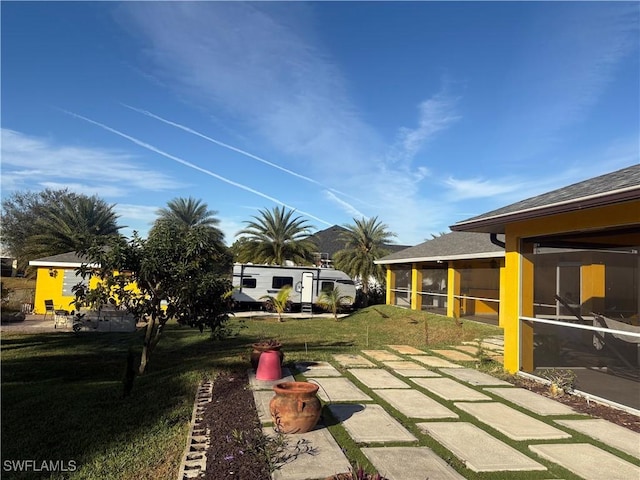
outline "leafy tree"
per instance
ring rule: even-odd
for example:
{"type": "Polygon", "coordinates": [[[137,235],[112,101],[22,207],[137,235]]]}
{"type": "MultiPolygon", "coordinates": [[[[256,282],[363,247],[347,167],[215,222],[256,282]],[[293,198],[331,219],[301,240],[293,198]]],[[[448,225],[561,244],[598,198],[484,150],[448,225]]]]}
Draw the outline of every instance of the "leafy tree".
{"type": "Polygon", "coordinates": [[[287,285],[281,288],[275,296],[267,295],[260,297],[261,299],[265,299],[272,308],[277,312],[278,316],[278,321],[282,323],[282,313],[288,309],[289,303],[289,298],[292,292],[292,286],[287,285]]]}
{"type": "Polygon", "coordinates": [[[337,313],[344,305],[352,302],[353,298],[350,296],[342,295],[338,286],[334,286],[331,290],[323,290],[317,302],[318,305],[332,312],[336,321],[338,321],[337,313]]]}
{"type": "Polygon", "coordinates": [[[296,264],[310,264],[313,260],[313,254],[317,249],[314,243],[309,239],[311,226],[299,216],[293,217],[294,211],[276,207],[272,210],[260,210],[260,216],[253,216],[254,220],[245,222],[248,226],[236,235],[246,235],[245,240],[237,244],[238,248],[237,259],[241,262],[266,263],[283,266],[288,259],[296,264]]]}
{"type": "MultiPolygon", "coordinates": [[[[211,232],[209,227],[198,225],[187,229],[170,221],[157,221],[145,241],[135,233],[130,241],[115,240],[110,243],[109,248],[92,247],[83,253],[87,261],[78,271],[83,276],[96,275],[101,281],[91,290],[79,284],[76,288],[76,305],[116,303],[130,313],[139,321],[147,320],[138,373],[144,373],[149,357],[160,339],[165,325],[169,319],[174,318],[180,323],[196,327],[202,331],[207,327],[215,334],[224,334],[223,328],[228,317],[229,297],[232,287],[229,275],[231,268],[231,257],[227,248],[217,243],[210,242],[211,232]],[[93,269],[89,267],[90,262],[100,266],[93,269]]],[[[133,374],[129,371],[128,378],[133,378],[133,374]]]]}
{"type": "Polygon", "coordinates": [[[2,243],[9,253],[18,260],[18,269],[25,269],[32,259],[86,248],[97,239],[118,234],[117,216],[113,211],[114,206],[107,204],[101,199],[71,192],[66,189],[56,190],[46,189],[40,192],[15,192],[2,202],[1,226],[2,230],[2,243]]]}
{"type": "Polygon", "coordinates": [[[388,231],[388,226],[378,221],[377,217],[369,218],[354,219],[354,225],[343,225],[348,230],[341,235],[341,239],[345,242],[345,248],[339,251],[334,255],[333,260],[335,267],[345,272],[353,278],[361,279],[365,303],[366,305],[370,287],[369,282],[371,277],[381,283],[385,280],[385,269],[380,265],[375,265],[374,261],[390,253],[383,246],[389,243],[396,234],[388,231]]]}

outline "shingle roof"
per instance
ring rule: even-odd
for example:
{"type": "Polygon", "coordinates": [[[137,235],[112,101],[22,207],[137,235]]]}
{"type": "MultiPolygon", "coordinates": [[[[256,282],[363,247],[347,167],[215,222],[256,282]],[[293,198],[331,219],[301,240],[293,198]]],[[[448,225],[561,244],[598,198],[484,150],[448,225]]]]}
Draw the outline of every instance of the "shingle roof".
{"type": "Polygon", "coordinates": [[[451,230],[465,231],[481,224],[485,227],[482,231],[498,231],[494,228],[487,228],[493,224],[505,224],[510,217],[527,214],[530,219],[547,214],[552,207],[560,211],[570,211],[580,208],[597,206],[640,198],[640,163],[611,173],[596,177],[517,202],[507,206],[458,222],[451,226],[451,230]]]}
{"type": "Polygon", "coordinates": [[[73,251],[74,252],[69,252],[46,257],[41,258],[33,260],[29,262],[30,265],[39,266],[56,265],[63,264],[67,264],[71,265],[76,264],[79,266],[84,263],[87,263],[87,260],[79,255],[77,252],[73,251]]]}
{"type": "Polygon", "coordinates": [[[492,243],[489,234],[466,232],[451,232],[406,249],[391,254],[376,261],[377,264],[400,263],[412,261],[430,261],[472,258],[491,258],[504,256],[504,249],[492,243]]]}
{"type": "MultiPolygon", "coordinates": [[[[308,238],[317,245],[319,253],[327,253],[331,259],[335,253],[345,247],[345,243],[340,240],[340,235],[348,230],[340,225],[333,225],[333,226],[315,233],[308,238]]],[[[407,245],[387,244],[384,246],[388,250],[393,252],[407,248],[407,245]]]]}

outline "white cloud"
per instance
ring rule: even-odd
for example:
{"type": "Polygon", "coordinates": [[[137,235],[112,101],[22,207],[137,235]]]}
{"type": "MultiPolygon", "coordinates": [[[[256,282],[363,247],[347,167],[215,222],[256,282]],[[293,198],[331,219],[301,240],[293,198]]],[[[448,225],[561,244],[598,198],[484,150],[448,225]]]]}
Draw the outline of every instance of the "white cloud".
{"type": "Polygon", "coordinates": [[[458,201],[475,198],[493,197],[502,195],[519,190],[522,186],[519,182],[512,179],[499,179],[489,180],[477,178],[469,179],[458,179],[450,177],[443,182],[449,188],[448,198],[454,201],[458,201]]]}
{"type": "Polygon", "coordinates": [[[400,129],[396,143],[392,148],[389,158],[392,161],[411,161],[422,147],[440,132],[448,128],[462,117],[456,113],[456,108],[457,100],[449,97],[443,93],[439,93],[424,101],[419,106],[419,113],[418,126],[412,129],[404,127],[400,129]]]}
{"type": "Polygon", "coordinates": [[[3,169],[2,176],[3,189],[11,190],[31,188],[36,185],[60,188],[68,187],[81,193],[98,194],[102,193],[106,196],[115,197],[124,196],[130,189],[141,189],[149,191],[164,191],[182,186],[182,184],[163,174],[136,165],[138,159],[132,155],[123,152],[89,147],[60,145],[50,139],[35,137],[12,130],[2,128],[2,144],[1,148],[3,169]]]}
{"type": "MultiPolygon", "coordinates": [[[[169,2],[133,3],[123,5],[132,23],[130,31],[142,34],[155,68],[183,93],[230,112],[247,123],[266,140],[287,156],[305,160],[315,172],[357,172],[368,165],[380,143],[359,117],[347,94],[342,74],[321,46],[313,42],[297,21],[289,22],[278,5],[231,2],[169,2]],[[279,10],[278,15],[273,14],[274,9],[279,10]]],[[[304,11],[307,6],[295,5],[295,11],[304,11]]]]}

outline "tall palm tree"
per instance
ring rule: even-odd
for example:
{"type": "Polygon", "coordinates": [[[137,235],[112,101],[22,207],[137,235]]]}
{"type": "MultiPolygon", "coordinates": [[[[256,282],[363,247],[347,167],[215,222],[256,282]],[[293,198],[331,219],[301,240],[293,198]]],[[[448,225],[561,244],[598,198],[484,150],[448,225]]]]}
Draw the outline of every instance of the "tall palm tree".
{"type": "Polygon", "coordinates": [[[340,237],[345,243],[345,248],[337,252],[333,258],[335,267],[345,272],[353,278],[359,278],[362,283],[362,290],[366,301],[369,291],[369,281],[372,277],[382,283],[385,277],[385,269],[380,265],[375,265],[374,261],[390,253],[384,246],[392,241],[396,234],[388,231],[388,226],[380,222],[377,217],[367,219],[354,219],[354,225],[344,225],[347,230],[340,237]]]}
{"type": "Polygon", "coordinates": [[[62,196],[57,203],[48,205],[42,209],[37,220],[38,229],[39,233],[28,238],[26,249],[32,258],[88,249],[94,242],[105,243],[108,238],[119,235],[118,230],[122,227],[117,224],[118,215],[114,211],[115,205],[109,205],[103,200],[94,195],[90,197],[80,194],[71,194],[62,196]]]}
{"type": "Polygon", "coordinates": [[[239,235],[246,235],[244,242],[238,242],[237,260],[241,262],[263,263],[283,266],[288,259],[297,264],[307,264],[312,262],[314,253],[317,249],[315,245],[309,238],[311,226],[299,216],[293,217],[295,211],[277,207],[272,210],[260,210],[260,216],[253,216],[254,220],[245,222],[248,226],[236,234],[239,235]]]}
{"type": "Polygon", "coordinates": [[[192,231],[202,229],[205,231],[212,241],[224,244],[224,233],[218,227],[220,220],[214,216],[218,214],[218,211],[208,209],[208,205],[201,200],[190,197],[186,198],[178,197],[167,202],[167,207],[158,209],[156,213],[158,216],[153,225],[157,225],[163,222],[168,222],[187,231],[192,231]]]}

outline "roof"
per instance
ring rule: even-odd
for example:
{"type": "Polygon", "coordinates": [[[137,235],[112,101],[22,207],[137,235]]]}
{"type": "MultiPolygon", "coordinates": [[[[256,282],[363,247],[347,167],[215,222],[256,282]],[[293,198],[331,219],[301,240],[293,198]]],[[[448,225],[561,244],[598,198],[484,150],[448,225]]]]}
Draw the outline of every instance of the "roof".
{"type": "Polygon", "coordinates": [[[74,251],[69,252],[33,260],[29,262],[29,266],[60,267],[71,267],[76,268],[87,263],[87,260],[74,251]]]}
{"type": "Polygon", "coordinates": [[[504,249],[492,243],[489,234],[465,232],[451,232],[406,249],[396,252],[377,260],[375,264],[387,264],[432,261],[444,261],[460,259],[489,258],[499,258],[504,256],[504,249]]]}
{"type": "Polygon", "coordinates": [[[504,224],[555,214],[565,213],[581,209],[599,207],[627,201],[640,199],[640,163],[611,173],[596,177],[527,199],[454,224],[450,228],[455,231],[498,233],[504,233],[504,224]]]}
{"type": "MultiPolygon", "coordinates": [[[[340,235],[348,231],[346,228],[338,225],[334,225],[326,229],[316,232],[308,238],[317,245],[319,253],[327,253],[330,258],[338,251],[345,248],[345,242],[340,239],[340,235]]],[[[402,250],[408,247],[407,245],[385,244],[384,248],[392,252],[402,250]]]]}

